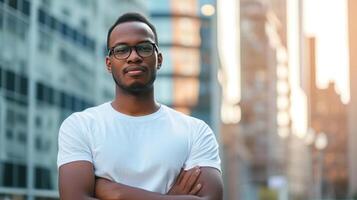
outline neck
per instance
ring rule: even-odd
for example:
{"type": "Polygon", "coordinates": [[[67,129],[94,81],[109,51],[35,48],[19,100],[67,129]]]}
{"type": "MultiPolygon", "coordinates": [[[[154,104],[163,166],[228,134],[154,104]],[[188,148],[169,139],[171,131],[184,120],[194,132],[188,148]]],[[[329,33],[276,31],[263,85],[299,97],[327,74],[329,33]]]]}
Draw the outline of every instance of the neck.
{"type": "Polygon", "coordinates": [[[139,116],[151,114],[155,112],[159,109],[160,106],[155,102],[154,95],[154,91],[153,89],[134,94],[126,92],[117,87],[116,86],[115,98],[111,104],[112,105],[114,109],[124,114],[135,116],[139,116]]]}

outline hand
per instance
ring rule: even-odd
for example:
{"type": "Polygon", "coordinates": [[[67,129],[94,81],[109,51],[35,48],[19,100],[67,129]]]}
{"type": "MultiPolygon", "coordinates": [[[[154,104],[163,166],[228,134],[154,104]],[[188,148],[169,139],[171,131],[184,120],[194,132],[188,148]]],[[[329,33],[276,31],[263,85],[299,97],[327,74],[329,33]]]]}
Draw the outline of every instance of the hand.
{"type": "Polygon", "coordinates": [[[199,192],[202,187],[202,183],[197,183],[200,173],[201,172],[199,167],[195,167],[191,169],[186,171],[182,169],[175,182],[167,194],[170,195],[195,195],[199,192]]]}

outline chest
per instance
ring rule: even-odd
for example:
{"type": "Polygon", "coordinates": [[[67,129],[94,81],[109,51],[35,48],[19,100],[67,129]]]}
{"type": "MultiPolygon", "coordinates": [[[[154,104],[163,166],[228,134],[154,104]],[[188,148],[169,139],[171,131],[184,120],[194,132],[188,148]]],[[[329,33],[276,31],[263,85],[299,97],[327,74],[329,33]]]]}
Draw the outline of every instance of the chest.
{"type": "Polygon", "coordinates": [[[170,173],[180,171],[189,155],[190,149],[189,145],[190,141],[188,129],[183,127],[177,127],[173,124],[128,124],[119,123],[105,126],[97,129],[93,136],[93,158],[96,171],[112,173],[113,179],[122,179],[126,177],[146,176],[150,175],[155,176],[155,173],[170,173]]]}

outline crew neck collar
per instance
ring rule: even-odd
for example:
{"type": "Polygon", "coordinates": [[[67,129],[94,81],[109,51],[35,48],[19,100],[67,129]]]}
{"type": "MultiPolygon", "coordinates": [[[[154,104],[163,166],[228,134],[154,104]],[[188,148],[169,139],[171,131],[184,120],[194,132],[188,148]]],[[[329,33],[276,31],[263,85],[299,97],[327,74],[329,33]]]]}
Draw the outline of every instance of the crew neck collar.
{"type": "Polygon", "coordinates": [[[111,106],[111,102],[106,102],[107,106],[111,112],[112,113],[117,117],[123,120],[140,121],[146,121],[155,119],[159,117],[163,114],[164,106],[161,104],[159,104],[159,109],[156,111],[150,114],[146,115],[138,116],[134,116],[122,113],[114,109],[112,105],[111,106]]]}

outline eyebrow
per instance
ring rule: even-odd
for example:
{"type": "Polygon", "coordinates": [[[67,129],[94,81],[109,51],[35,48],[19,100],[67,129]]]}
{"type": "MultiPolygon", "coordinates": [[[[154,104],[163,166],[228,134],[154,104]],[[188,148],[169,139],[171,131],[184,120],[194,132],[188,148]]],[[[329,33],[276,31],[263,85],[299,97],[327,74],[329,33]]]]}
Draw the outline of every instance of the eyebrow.
{"type": "MultiPolygon", "coordinates": [[[[115,47],[119,45],[126,45],[131,46],[127,43],[123,42],[117,42],[119,43],[115,43],[111,48],[115,47]]],[[[144,40],[142,41],[141,41],[134,45],[134,46],[138,44],[147,42],[152,43],[156,43],[149,40],[144,40]]]]}

